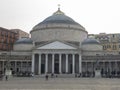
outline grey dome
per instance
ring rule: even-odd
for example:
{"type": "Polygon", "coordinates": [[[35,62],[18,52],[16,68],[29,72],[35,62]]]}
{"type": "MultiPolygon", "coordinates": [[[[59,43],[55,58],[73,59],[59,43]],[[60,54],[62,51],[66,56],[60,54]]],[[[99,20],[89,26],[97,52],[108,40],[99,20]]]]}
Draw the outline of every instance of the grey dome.
{"type": "Polygon", "coordinates": [[[38,29],[39,29],[40,24],[41,25],[54,24],[65,24],[72,25],[76,25],[80,26],[84,31],[84,27],[78,23],[76,22],[71,18],[67,16],[59,9],[58,8],[58,12],[57,10],[52,16],[50,16],[35,26],[34,25],[33,30],[38,29]]]}
{"type": "Polygon", "coordinates": [[[82,43],[82,45],[87,44],[99,44],[101,43],[97,40],[92,38],[89,38],[85,39],[82,43]]]}
{"type": "Polygon", "coordinates": [[[38,24],[39,26],[39,24],[43,24],[56,23],[60,23],[71,24],[75,24],[80,25],[71,18],[63,14],[56,14],[54,15],[53,15],[45,19],[45,20],[38,24]]]}
{"type": "Polygon", "coordinates": [[[14,43],[17,44],[32,44],[33,41],[29,38],[22,38],[18,40],[14,43]]]}

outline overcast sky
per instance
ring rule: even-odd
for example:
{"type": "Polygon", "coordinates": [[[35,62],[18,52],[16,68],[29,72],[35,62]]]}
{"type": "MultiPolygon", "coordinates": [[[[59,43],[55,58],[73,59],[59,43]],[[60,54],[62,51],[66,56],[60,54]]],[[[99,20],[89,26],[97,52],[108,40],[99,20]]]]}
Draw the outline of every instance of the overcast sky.
{"type": "Polygon", "coordinates": [[[120,0],[0,0],[0,27],[2,27],[10,29],[17,29],[15,28],[21,29],[27,32],[30,32],[35,25],[42,21],[46,18],[54,13],[58,8],[58,4],[62,5],[60,6],[61,9],[65,14],[73,19],[80,24],[85,27],[89,34],[96,34],[104,32],[107,33],[120,33],[120,0]]]}

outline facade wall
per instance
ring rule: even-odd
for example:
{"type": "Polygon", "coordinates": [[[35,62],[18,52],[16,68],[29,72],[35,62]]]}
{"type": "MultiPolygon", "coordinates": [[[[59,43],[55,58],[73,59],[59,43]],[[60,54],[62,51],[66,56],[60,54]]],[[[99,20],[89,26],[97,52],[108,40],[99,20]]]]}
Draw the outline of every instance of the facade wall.
{"type": "MultiPolygon", "coordinates": [[[[107,75],[105,74],[109,72],[110,72],[110,75],[114,75],[115,76],[119,75],[120,71],[120,56],[118,55],[111,56],[107,55],[95,56],[94,55],[84,56],[83,54],[82,59],[82,76],[85,77],[93,77],[94,75],[94,71],[95,73],[96,68],[102,71],[103,71],[103,76],[107,75]],[[115,75],[114,73],[115,71],[115,75]]],[[[24,72],[31,72],[32,63],[32,59],[31,56],[25,55],[12,55],[10,61],[10,68],[12,71],[13,75],[17,73],[24,72]]],[[[5,72],[6,64],[7,63],[6,58],[4,55],[0,55],[0,72],[5,72]]],[[[66,65],[65,59],[66,61],[64,54],[62,57],[62,73],[64,74],[66,71],[65,66],[66,68],[65,63],[66,65]]],[[[49,72],[47,73],[51,73],[52,70],[50,69],[52,66],[52,62],[51,64],[52,58],[49,54],[48,56],[48,64],[49,62],[48,70],[49,72]]],[[[68,72],[71,73],[70,65],[72,64],[72,58],[70,54],[68,57],[68,72]]],[[[79,68],[78,65],[78,58],[76,54],[75,59],[75,72],[79,74],[78,69],[79,68]]],[[[46,59],[44,55],[42,55],[42,60],[41,58],[42,62],[41,63],[45,65],[46,63],[45,61],[46,59]]],[[[60,58],[56,56],[55,59],[55,61],[57,64],[56,59],[58,58],[60,58]]],[[[38,55],[36,58],[37,59],[39,59],[38,55]]]]}
{"type": "Polygon", "coordinates": [[[33,46],[32,44],[14,44],[13,50],[16,51],[23,51],[28,50],[32,50],[33,46]]]}
{"type": "Polygon", "coordinates": [[[66,29],[58,28],[60,29],[50,29],[40,30],[32,31],[31,33],[31,37],[33,41],[38,42],[45,41],[56,40],[71,41],[81,42],[85,39],[87,38],[87,33],[84,31],[80,30],[66,29]]]}
{"type": "Polygon", "coordinates": [[[97,44],[84,44],[86,45],[82,45],[82,49],[84,50],[95,51],[102,51],[102,46],[97,44]]]}

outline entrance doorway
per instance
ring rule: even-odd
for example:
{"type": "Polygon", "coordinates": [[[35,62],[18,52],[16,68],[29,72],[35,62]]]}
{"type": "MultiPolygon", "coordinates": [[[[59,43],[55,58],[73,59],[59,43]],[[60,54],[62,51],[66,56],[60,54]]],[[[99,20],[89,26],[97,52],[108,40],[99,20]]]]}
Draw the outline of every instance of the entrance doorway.
{"type": "Polygon", "coordinates": [[[45,64],[41,64],[41,74],[44,74],[45,72],[45,64]]]}
{"type": "Polygon", "coordinates": [[[55,63],[55,68],[54,69],[56,70],[54,70],[56,74],[59,74],[59,63],[55,63]]]}

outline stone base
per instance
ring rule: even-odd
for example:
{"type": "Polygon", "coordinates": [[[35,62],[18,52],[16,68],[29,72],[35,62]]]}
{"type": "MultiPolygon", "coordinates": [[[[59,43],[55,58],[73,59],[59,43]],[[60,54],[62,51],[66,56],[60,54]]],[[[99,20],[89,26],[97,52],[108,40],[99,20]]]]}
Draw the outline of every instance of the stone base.
{"type": "Polygon", "coordinates": [[[100,78],[101,76],[100,70],[95,70],[95,77],[100,78]]]}
{"type": "Polygon", "coordinates": [[[6,70],[5,73],[5,75],[11,76],[12,75],[12,71],[10,70],[6,70]]]}

